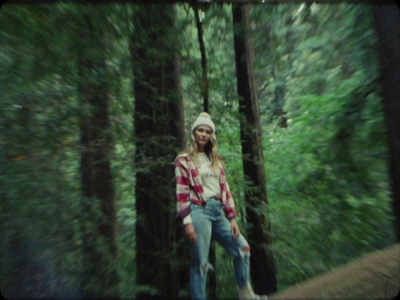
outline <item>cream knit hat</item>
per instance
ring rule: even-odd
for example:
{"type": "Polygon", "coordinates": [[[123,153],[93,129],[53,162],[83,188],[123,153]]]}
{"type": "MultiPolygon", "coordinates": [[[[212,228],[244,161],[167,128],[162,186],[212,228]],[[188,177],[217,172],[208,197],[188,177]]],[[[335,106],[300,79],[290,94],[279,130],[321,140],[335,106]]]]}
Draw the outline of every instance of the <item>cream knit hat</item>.
{"type": "Polygon", "coordinates": [[[213,131],[215,134],[215,126],[211,119],[210,115],[208,113],[204,112],[201,112],[198,117],[193,124],[191,129],[192,133],[198,126],[205,125],[209,126],[213,131]]]}

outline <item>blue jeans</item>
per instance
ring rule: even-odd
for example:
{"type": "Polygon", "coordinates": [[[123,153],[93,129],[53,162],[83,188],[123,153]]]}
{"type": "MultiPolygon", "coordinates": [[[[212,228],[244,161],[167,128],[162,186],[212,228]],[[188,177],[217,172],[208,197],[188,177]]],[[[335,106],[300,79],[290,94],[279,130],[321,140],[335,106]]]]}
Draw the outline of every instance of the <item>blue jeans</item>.
{"type": "Polygon", "coordinates": [[[206,299],[206,287],[207,271],[214,269],[208,261],[209,250],[211,239],[216,241],[230,253],[233,257],[235,277],[238,286],[242,287],[248,284],[250,262],[249,261],[250,255],[249,251],[245,252],[241,248],[248,247],[248,243],[241,234],[236,240],[232,236],[230,223],[223,213],[221,201],[210,198],[207,202],[206,206],[202,206],[191,204],[191,213],[192,223],[195,228],[197,237],[196,243],[192,243],[191,248],[190,286],[191,299],[206,299]]]}

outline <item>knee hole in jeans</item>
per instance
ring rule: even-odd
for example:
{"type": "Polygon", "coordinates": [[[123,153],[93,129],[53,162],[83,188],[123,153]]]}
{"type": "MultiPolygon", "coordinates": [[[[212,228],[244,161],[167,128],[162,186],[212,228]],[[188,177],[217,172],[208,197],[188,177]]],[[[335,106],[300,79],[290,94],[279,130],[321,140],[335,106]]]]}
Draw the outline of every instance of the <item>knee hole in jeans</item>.
{"type": "Polygon", "coordinates": [[[248,253],[250,253],[250,246],[245,246],[241,248],[242,251],[248,253]]]}
{"type": "Polygon", "coordinates": [[[240,255],[242,258],[248,256],[246,257],[250,257],[250,246],[243,246],[240,250],[240,255]]]}
{"type": "Polygon", "coordinates": [[[201,277],[204,277],[208,272],[209,271],[214,271],[214,267],[208,262],[204,263],[206,264],[201,264],[200,267],[200,271],[201,277]]]}

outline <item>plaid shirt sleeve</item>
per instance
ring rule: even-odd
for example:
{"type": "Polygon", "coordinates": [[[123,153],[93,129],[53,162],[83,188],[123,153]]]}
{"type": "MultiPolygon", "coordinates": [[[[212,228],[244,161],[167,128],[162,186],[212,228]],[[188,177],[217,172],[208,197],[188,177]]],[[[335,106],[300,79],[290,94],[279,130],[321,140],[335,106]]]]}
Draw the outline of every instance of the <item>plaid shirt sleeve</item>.
{"type": "Polygon", "coordinates": [[[224,211],[225,215],[229,220],[235,218],[237,214],[236,215],[234,200],[233,200],[229,185],[226,178],[225,173],[225,172],[222,167],[221,172],[222,177],[223,175],[223,184],[221,187],[224,193],[225,193],[225,200],[224,211]]]}
{"type": "Polygon", "coordinates": [[[226,216],[229,220],[235,218],[237,214],[236,214],[235,210],[235,206],[228,183],[226,181],[226,206],[224,207],[224,211],[226,216]]]}
{"type": "Polygon", "coordinates": [[[187,167],[187,163],[184,157],[178,157],[175,161],[175,166],[176,188],[177,205],[178,219],[183,220],[186,216],[190,215],[190,206],[189,195],[190,191],[188,170],[187,167]]]}

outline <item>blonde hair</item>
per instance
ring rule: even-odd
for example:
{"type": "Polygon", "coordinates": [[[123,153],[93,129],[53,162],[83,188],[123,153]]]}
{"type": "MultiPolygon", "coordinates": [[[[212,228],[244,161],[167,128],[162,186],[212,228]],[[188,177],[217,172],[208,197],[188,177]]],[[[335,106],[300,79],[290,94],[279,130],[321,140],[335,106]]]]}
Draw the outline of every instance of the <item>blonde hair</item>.
{"type": "MultiPolygon", "coordinates": [[[[217,174],[219,173],[219,169],[220,167],[223,163],[222,158],[219,153],[218,150],[217,142],[217,138],[214,132],[210,135],[210,140],[205,147],[204,151],[205,153],[211,161],[211,164],[214,170],[214,173],[217,174]]],[[[200,163],[198,157],[198,147],[196,142],[195,141],[194,133],[193,132],[195,129],[191,132],[191,140],[187,145],[187,152],[191,159],[194,163],[196,167],[200,167],[200,163]]]]}

